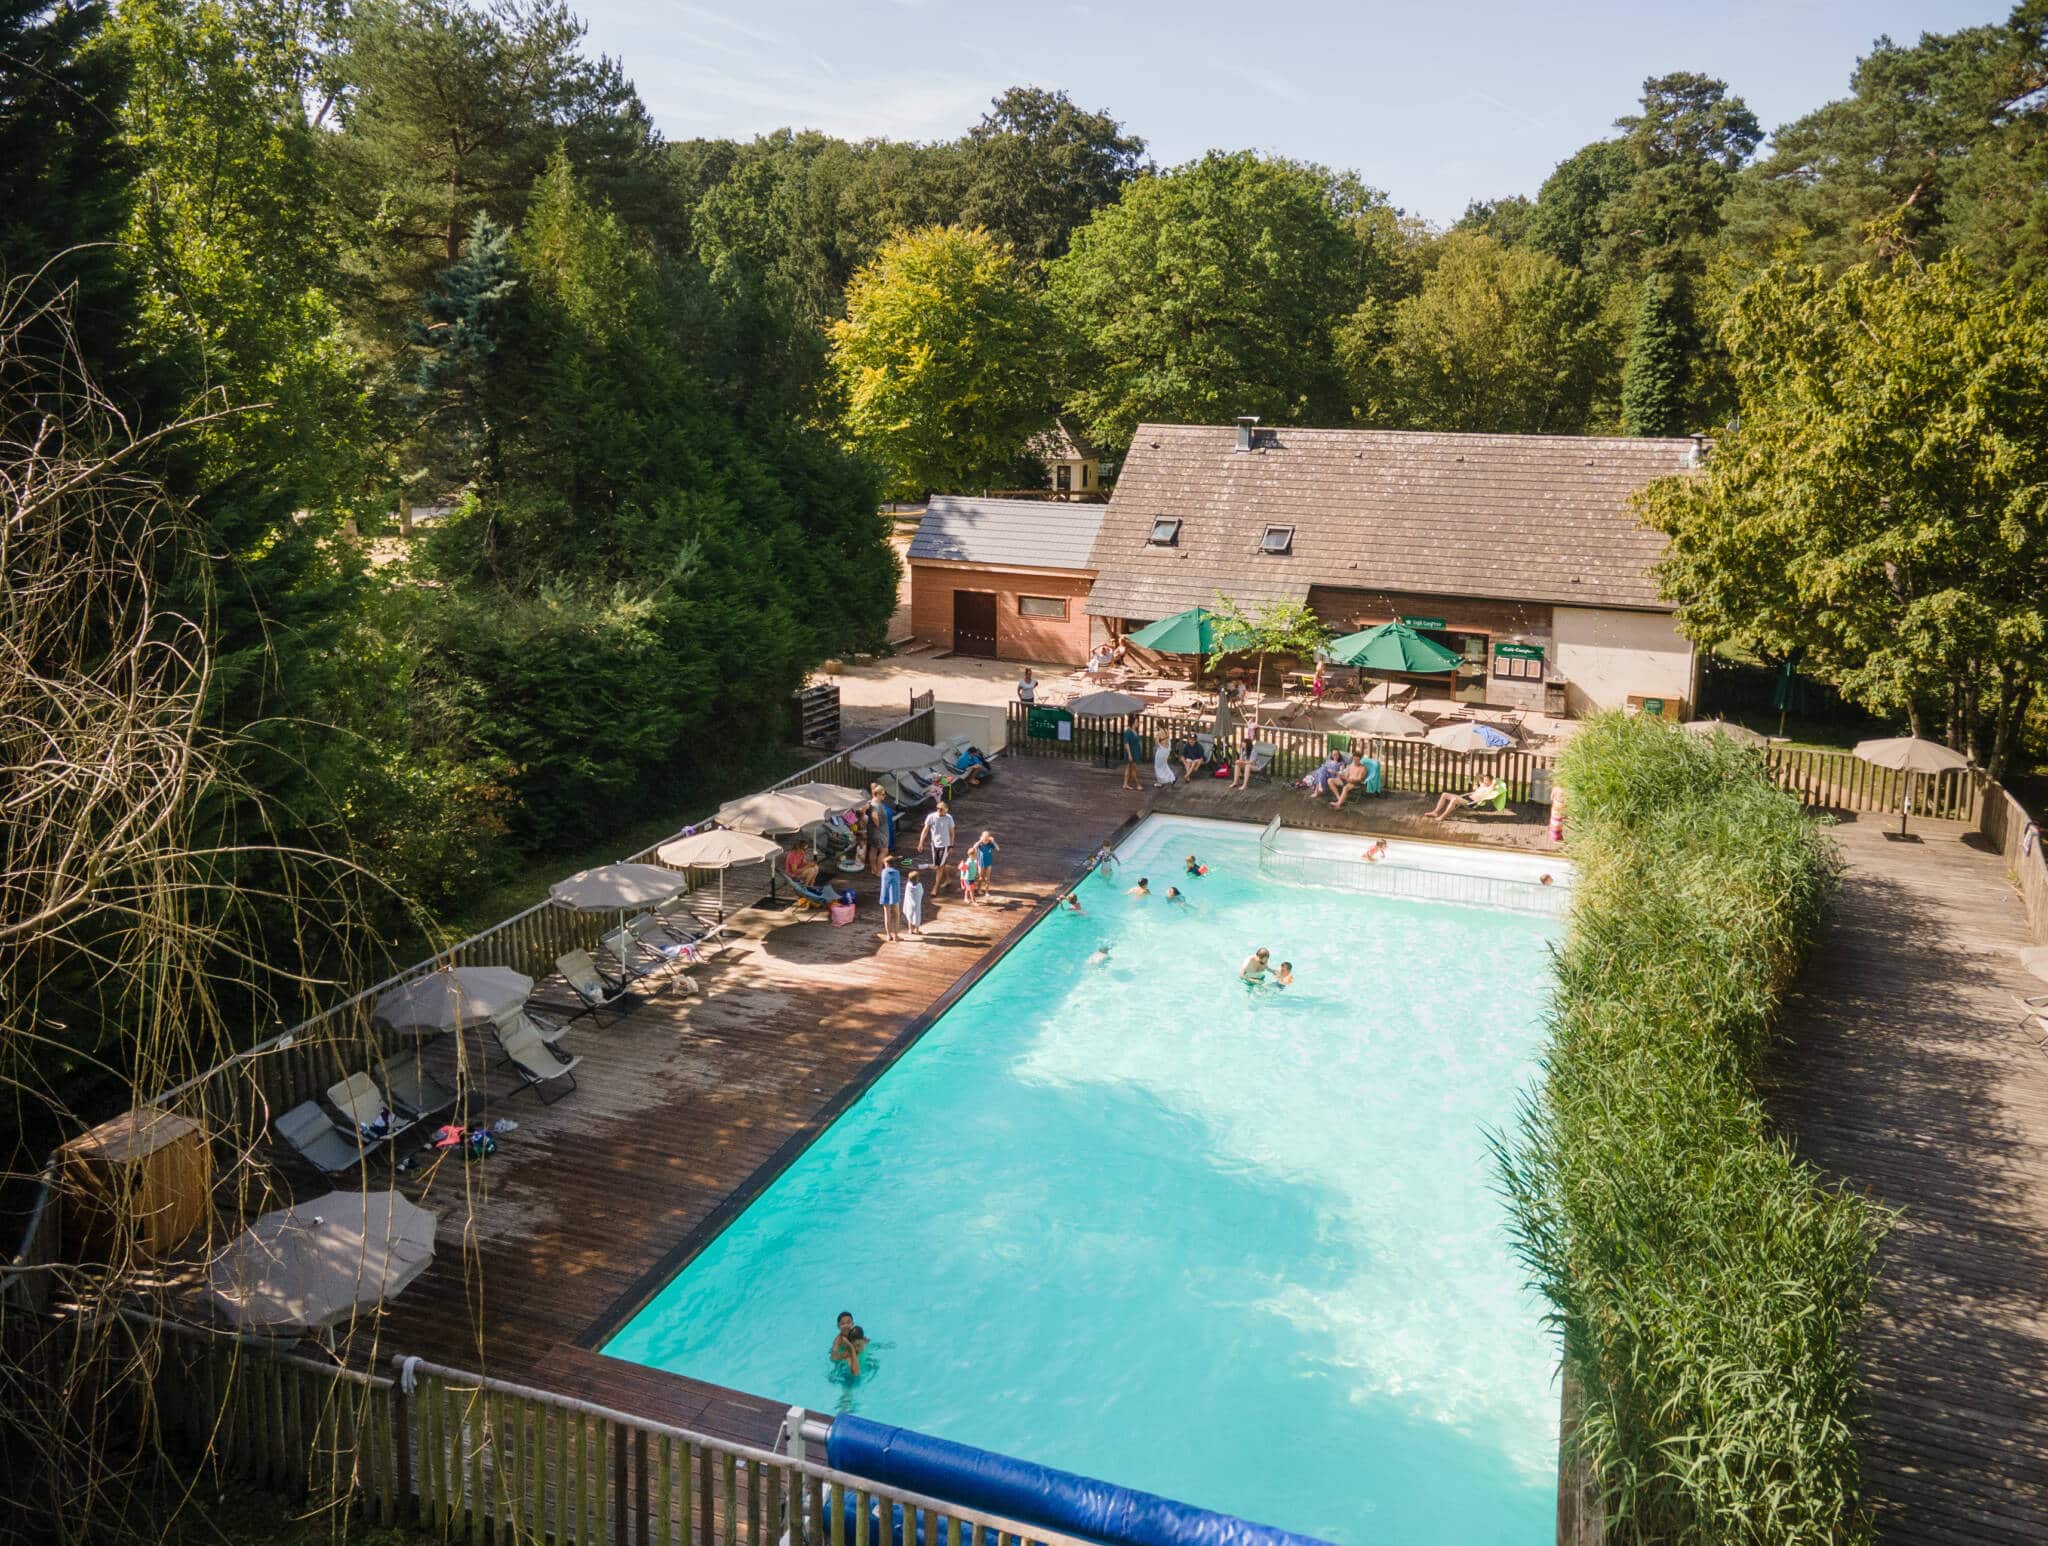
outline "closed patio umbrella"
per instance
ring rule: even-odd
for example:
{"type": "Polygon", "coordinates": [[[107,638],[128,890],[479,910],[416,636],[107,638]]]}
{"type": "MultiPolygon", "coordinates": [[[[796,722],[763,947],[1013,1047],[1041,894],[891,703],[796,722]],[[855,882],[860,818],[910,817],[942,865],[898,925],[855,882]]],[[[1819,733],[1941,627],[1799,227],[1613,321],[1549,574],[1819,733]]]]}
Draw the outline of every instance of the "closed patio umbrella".
{"type": "Polygon", "coordinates": [[[323,1331],[398,1294],[423,1272],[434,1256],[437,1216],[393,1190],[339,1191],[265,1215],[236,1237],[208,1267],[208,1296],[213,1305],[238,1327],[267,1331],[323,1331]]]}
{"type": "Polygon", "coordinates": [[[428,1035],[490,1023],[525,1004],[533,989],[533,978],[504,967],[459,967],[437,970],[402,985],[377,1000],[372,1017],[396,1031],[428,1035]]]}
{"type": "Polygon", "coordinates": [[[1110,690],[1087,693],[1064,706],[1077,718],[1121,718],[1140,711],[1147,706],[1147,700],[1126,693],[1110,690]]]}
{"type": "Polygon", "coordinates": [[[1873,765],[1906,772],[1914,776],[1908,783],[1906,796],[1902,801],[1902,817],[1898,837],[1905,838],[1913,791],[1919,776],[1966,769],[1970,763],[1964,755],[1944,745],[1915,736],[1860,741],[1853,749],[1853,756],[1873,765]]]}
{"type": "Polygon", "coordinates": [[[1337,723],[1342,729],[1379,737],[1403,737],[1421,733],[1425,728],[1423,721],[1398,709],[1383,705],[1371,705],[1339,716],[1337,723]]]}
{"type": "Polygon", "coordinates": [[[1502,731],[1490,726],[1466,722],[1439,726],[1429,731],[1426,738],[1429,743],[1443,749],[1463,754],[1484,753],[1498,751],[1513,744],[1512,738],[1502,731]]]}
{"type": "MultiPolygon", "coordinates": [[[[684,868],[713,868],[719,871],[719,893],[718,916],[722,921],[725,914],[725,872],[732,866],[780,859],[782,846],[769,837],[741,831],[715,829],[664,844],[656,853],[664,863],[684,868]]],[[[773,873],[771,869],[771,894],[773,889],[773,873]]]]}
{"type": "Polygon", "coordinates": [[[725,827],[748,833],[788,833],[825,819],[836,811],[859,803],[862,796],[844,806],[789,791],[768,791],[725,803],[716,812],[716,820],[725,827]]]}
{"type": "Polygon", "coordinates": [[[941,753],[932,744],[900,740],[890,740],[859,748],[849,755],[853,767],[869,773],[892,773],[916,770],[934,765],[941,760],[941,753]]]}

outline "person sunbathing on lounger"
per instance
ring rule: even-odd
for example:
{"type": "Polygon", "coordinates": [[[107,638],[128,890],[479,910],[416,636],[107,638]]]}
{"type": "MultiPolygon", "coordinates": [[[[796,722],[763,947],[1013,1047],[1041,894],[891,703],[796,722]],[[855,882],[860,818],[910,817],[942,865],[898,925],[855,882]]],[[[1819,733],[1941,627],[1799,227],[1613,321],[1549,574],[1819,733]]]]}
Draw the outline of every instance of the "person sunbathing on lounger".
{"type": "Polygon", "coordinates": [[[1477,785],[1466,795],[1448,791],[1441,795],[1435,808],[1426,814],[1428,819],[1441,821],[1462,810],[1473,809],[1493,804],[1499,797],[1501,790],[1497,780],[1486,780],[1477,785]]]}
{"type": "Polygon", "coordinates": [[[1332,782],[1332,787],[1337,790],[1332,809],[1341,808],[1352,793],[1367,789],[1371,783],[1372,771],[1367,761],[1353,754],[1345,767],[1332,782]]]}
{"type": "Polygon", "coordinates": [[[1331,781],[1343,769],[1344,761],[1340,755],[1333,752],[1328,755],[1323,763],[1301,780],[1301,785],[1309,791],[1312,798],[1320,797],[1331,781]]]}

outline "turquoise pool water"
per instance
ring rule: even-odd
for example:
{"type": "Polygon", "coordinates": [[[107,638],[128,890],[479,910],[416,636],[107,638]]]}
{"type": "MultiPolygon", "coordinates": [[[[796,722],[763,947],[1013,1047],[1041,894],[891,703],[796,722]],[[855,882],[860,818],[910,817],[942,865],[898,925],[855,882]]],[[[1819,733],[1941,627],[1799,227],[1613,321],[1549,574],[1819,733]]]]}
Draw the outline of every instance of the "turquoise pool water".
{"type": "Polygon", "coordinates": [[[1283,833],[1282,858],[1261,875],[1256,829],[1157,817],[1127,839],[1124,874],[1083,883],[1084,916],[1047,917],[608,1344],[606,1353],[829,1412],[855,1412],[1357,1546],[1553,1539],[1557,1408],[1552,1345],[1508,1248],[1483,1133],[1506,1125],[1536,1065],[1562,867],[1396,844],[1394,872],[1366,877],[1349,845],[1283,833]],[[1341,886],[1427,880],[1444,872],[1507,874],[1478,892],[1529,898],[1537,913],[1356,893],[1341,886]],[[837,1379],[827,1355],[838,1310],[850,1309],[874,1341],[860,1380],[837,1379]],[[1292,990],[1249,995],[1234,980],[1239,961],[1261,943],[1296,966],[1292,990]],[[1140,872],[1193,897],[1194,912],[1122,894],[1140,872]],[[1206,878],[1183,879],[1179,859],[1192,848],[1212,865],[1206,878]],[[1559,885],[1535,892],[1534,868],[1556,871],[1559,885]]]}

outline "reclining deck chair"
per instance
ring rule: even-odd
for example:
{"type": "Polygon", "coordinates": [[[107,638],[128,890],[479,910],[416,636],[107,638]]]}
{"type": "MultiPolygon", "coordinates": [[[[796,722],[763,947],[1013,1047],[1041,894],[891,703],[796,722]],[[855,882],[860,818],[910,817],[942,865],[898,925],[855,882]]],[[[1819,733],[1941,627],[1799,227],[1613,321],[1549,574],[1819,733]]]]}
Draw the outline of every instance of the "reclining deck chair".
{"type": "Polygon", "coordinates": [[[281,1114],[273,1123],[274,1131],[294,1153],[321,1174],[330,1176],[342,1174],[362,1164],[369,1151],[365,1144],[342,1131],[328,1112],[315,1100],[307,1100],[281,1114]]]}
{"type": "Polygon", "coordinates": [[[524,1087],[534,1091],[543,1104],[550,1104],[545,1091],[554,1081],[566,1079],[570,1090],[577,1088],[573,1070],[580,1064],[580,1056],[565,1055],[545,1041],[523,1011],[514,1010],[494,1023],[494,1034],[506,1063],[516,1071],[524,1087]]]}
{"type": "Polygon", "coordinates": [[[367,1072],[359,1071],[328,1087],[327,1096],[334,1107],[362,1137],[365,1146],[391,1144],[415,1125],[418,1119],[403,1114],[367,1072]]]}
{"type": "Polygon", "coordinates": [[[586,1015],[602,1016],[607,1013],[622,1019],[638,1001],[624,982],[615,982],[602,972],[590,952],[574,949],[556,960],[557,969],[581,1005],[569,1016],[572,1022],[586,1015]]]}

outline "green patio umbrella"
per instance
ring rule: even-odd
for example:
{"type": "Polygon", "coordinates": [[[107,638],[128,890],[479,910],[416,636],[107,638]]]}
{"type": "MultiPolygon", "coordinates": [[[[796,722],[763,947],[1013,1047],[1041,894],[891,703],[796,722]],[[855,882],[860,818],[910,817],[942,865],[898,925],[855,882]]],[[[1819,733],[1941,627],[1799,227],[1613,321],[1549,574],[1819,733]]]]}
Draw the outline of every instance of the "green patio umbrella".
{"type": "Polygon", "coordinates": [[[1203,608],[1195,607],[1154,622],[1127,636],[1131,644],[1163,653],[1207,656],[1221,645],[1228,647],[1227,621],[1203,608]]]}
{"type": "Polygon", "coordinates": [[[1337,663],[1377,671],[1417,674],[1440,674],[1456,671],[1463,663],[1463,657],[1426,638],[1405,623],[1393,622],[1339,638],[1327,648],[1331,659],[1337,663]]]}

